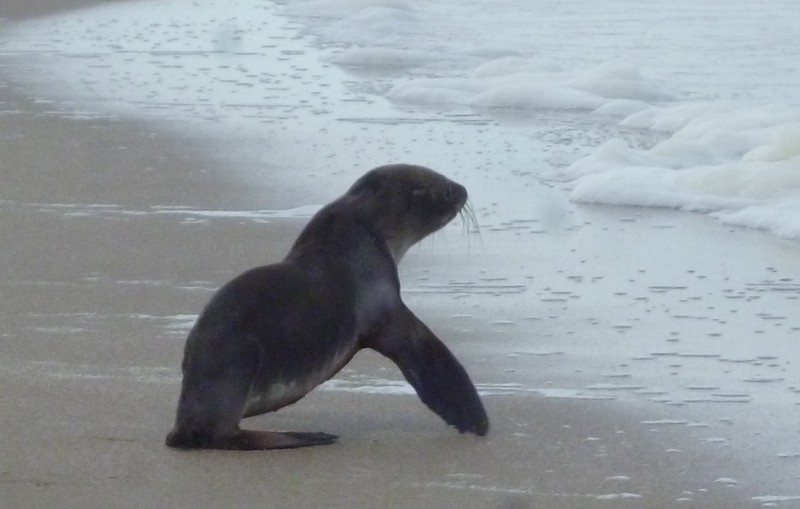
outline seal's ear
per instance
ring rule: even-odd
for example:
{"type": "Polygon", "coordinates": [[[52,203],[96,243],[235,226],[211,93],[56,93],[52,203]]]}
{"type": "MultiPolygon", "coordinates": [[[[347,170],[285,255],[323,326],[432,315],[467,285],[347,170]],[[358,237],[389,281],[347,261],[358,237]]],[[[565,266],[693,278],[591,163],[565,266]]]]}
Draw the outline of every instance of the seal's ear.
{"type": "Polygon", "coordinates": [[[367,345],[394,361],[425,404],[449,424],[454,426],[462,433],[468,432],[483,436],[488,432],[489,424],[485,410],[475,388],[466,371],[445,345],[409,310],[403,306],[405,313],[397,312],[390,324],[369,340],[367,345]]]}

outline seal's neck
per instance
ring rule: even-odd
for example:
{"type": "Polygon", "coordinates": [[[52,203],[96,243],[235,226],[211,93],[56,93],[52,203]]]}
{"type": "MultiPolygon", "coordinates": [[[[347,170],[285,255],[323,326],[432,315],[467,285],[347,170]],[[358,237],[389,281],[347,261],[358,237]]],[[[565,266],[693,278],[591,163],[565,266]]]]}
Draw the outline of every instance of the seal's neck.
{"type": "Polygon", "coordinates": [[[417,242],[405,236],[401,236],[386,240],[387,247],[388,247],[394,260],[395,264],[399,264],[401,260],[411,246],[417,242]]]}

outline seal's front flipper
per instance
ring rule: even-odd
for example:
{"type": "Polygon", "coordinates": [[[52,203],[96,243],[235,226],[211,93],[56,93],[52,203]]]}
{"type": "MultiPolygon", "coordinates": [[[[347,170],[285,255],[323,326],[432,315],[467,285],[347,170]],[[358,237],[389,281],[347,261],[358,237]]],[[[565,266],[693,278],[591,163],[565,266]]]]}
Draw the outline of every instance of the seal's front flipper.
{"type": "Polygon", "coordinates": [[[489,424],[483,405],[471,380],[463,367],[444,344],[412,313],[407,308],[405,313],[394,318],[391,323],[369,339],[366,346],[374,349],[394,361],[425,404],[449,424],[455,426],[461,433],[468,432],[483,436],[488,432],[489,424]]]}

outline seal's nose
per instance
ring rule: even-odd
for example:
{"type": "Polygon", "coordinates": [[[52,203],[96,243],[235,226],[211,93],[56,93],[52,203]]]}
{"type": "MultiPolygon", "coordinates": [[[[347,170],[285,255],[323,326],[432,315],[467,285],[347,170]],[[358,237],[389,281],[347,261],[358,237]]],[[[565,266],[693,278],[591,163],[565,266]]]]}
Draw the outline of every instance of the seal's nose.
{"type": "Polygon", "coordinates": [[[465,187],[457,183],[451,182],[445,188],[443,193],[443,197],[448,203],[457,204],[461,205],[466,202],[467,198],[467,191],[465,187]]]}

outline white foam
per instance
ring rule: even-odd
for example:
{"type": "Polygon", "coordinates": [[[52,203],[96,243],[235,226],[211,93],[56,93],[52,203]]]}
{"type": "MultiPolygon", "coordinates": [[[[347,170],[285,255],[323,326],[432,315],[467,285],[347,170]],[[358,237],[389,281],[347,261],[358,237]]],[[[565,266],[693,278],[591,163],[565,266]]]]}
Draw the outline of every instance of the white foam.
{"type": "Polygon", "coordinates": [[[624,492],[622,493],[616,493],[597,495],[595,498],[598,500],[614,500],[637,499],[641,499],[643,495],[639,494],[631,493],[624,492]]]}
{"type": "MultiPolygon", "coordinates": [[[[403,380],[394,380],[363,375],[356,375],[346,378],[333,378],[320,385],[319,389],[324,391],[390,395],[416,395],[414,388],[407,382],[403,380]]],[[[515,383],[480,383],[475,385],[479,394],[484,397],[495,396],[506,396],[524,393],[532,393],[540,395],[546,398],[586,400],[612,400],[612,397],[599,395],[588,395],[579,390],[562,388],[538,388],[528,387],[515,383]]]]}
{"type": "Polygon", "coordinates": [[[775,106],[750,107],[729,103],[708,102],[664,107],[651,107],[630,116],[621,122],[624,126],[664,132],[666,138],[649,148],[632,147],[623,139],[612,139],[599,146],[591,155],[578,160],[565,169],[564,175],[572,181],[571,198],[576,201],[620,205],[653,206],[710,212],[725,223],[769,230],[784,237],[800,237],[800,110],[775,106]]]}
{"type": "Polygon", "coordinates": [[[362,377],[356,380],[334,379],[329,380],[318,387],[323,391],[344,392],[368,394],[399,395],[411,395],[416,394],[414,390],[406,381],[382,379],[368,377],[362,377]]]}
{"type": "Polygon", "coordinates": [[[632,65],[604,64],[587,69],[565,70],[552,62],[518,57],[501,57],[478,65],[468,77],[417,78],[396,85],[388,91],[387,96],[394,101],[427,105],[444,104],[456,104],[486,108],[520,109],[597,110],[605,114],[621,111],[627,112],[640,109],[645,101],[662,101],[672,97],[652,80],[644,77],[640,71],[632,65]]]}

